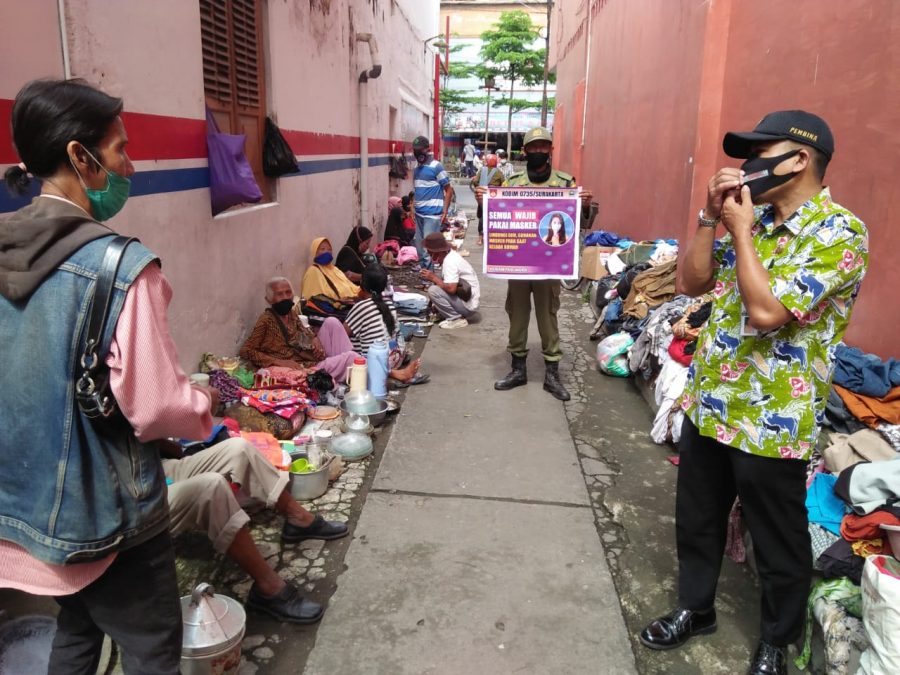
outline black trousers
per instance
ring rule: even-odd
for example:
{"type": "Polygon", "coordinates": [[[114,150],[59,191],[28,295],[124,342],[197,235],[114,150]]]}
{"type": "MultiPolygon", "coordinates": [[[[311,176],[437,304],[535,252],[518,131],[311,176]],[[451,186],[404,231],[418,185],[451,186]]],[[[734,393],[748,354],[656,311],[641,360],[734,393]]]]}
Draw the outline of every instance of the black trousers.
{"type": "Polygon", "coordinates": [[[104,634],[108,634],[122,650],[122,664],[125,674],[168,675],[179,673],[182,638],[182,619],[176,578],[174,550],[169,532],[165,531],[148,541],[121,552],[101,577],[78,593],[55,598],[60,607],[48,670],[49,675],[95,674],[98,666],[104,634]]]}
{"type": "Polygon", "coordinates": [[[676,507],[676,534],[679,565],[679,606],[693,610],[703,610],[713,607],[726,539],[728,516],[736,495],[740,497],[743,517],[752,537],[762,593],[761,606],[761,640],[783,647],[799,639],[804,625],[806,603],[811,583],[811,553],[805,504],[806,462],[762,457],[743,452],[701,435],[690,419],[685,419],[679,446],[680,458],[678,473],[676,507]]]}

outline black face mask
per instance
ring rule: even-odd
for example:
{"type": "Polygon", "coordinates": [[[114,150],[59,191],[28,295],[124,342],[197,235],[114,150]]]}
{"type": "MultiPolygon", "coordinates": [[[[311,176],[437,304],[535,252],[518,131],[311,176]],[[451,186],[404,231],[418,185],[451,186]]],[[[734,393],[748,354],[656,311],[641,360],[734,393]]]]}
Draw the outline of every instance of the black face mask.
{"type": "Polygon", "coordinates": [[[416,153],[415,156],[417,160],[420,164],[424,164],[426,161],[428,156],[427,153],[416,153]]]}
{"type": "Polygon", "coordinates": [[[530,152],[526,154],[526,162],[528,170],[533,171],[538,171],[544,168],[548,163],[550,159],[550,153],[544,152],[530,152]]]}
{"type": "Polygon", "coordinates": [[[774,168],[783,161],[799,153],[799,149],[795,149],[781,155],[773,157],[751,157],[740,166],[745,175],[743,179],[750,189],[751,197],[754,198],[768,191],[785,183],[799,174],[792,172],[782,175],[773,174],[774,168]]]}
{"type": "Polygon", "coordinates": [[[285,316],[289,314],[294,305],[293,299],[286,299],[272,304],[272,308],[277,314],[281,316],[285,316]]]}

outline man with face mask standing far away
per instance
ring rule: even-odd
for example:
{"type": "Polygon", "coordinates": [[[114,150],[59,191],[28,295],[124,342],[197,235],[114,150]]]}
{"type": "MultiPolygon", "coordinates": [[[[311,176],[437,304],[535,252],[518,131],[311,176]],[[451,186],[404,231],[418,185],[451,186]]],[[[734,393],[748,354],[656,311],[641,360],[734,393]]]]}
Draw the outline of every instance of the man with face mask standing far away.
{"type": "Polygon", "coordinates": [[[751,675],[787,674],[785,647],[800,638],[811,580],[810,545],[805,504],[806,465],[816,443],[833,372],[834,349],[843,336],[868,262],[867,231],[861,220],[833,201],[822,181],[834,149],[833,135],[824,120],[805,111],[776,111],[764,117],[752,132],[726,133],[723,146],[728,156],[747,159],[740,168],[723,168],[709,180],[706,206],[698,215],[698,229],[679,265],[680,291],[694,297],[713,289],[715,297],[710,320],[699,336],[683,403],[686,414],[681,440],[676,503],[676,536],[679,565],[677,606],[672,612],[651,622],[639,636],[645,647],[662,650],[680,646],[691,637],[716,630],[715,594],[726,538],[728,515],[736,495],[740,498],[743,517],[752,537],[761,587],[760,640],[749,671],[751,675]],[[718,223],[727,230],[719,248],[713,249],[718,223]]]}
{"type": "Polygon", "coordinates": [[[432,270],[433,264],[429,255],[423,245],[423,240],[428,234],[441,231],[441,225],[446,219],[452,199],[452,189],[448,175],[440,162],[436,160],[430,152],[430,141],[422,135],[413,140],[413,152],[417,162],[414,172],[414,215],[416,226],[415,243],[422,268],[432,270]]]}
{"type": "MultiPolygon", "coordinates": [[[[557,314],[559,307],[560,283],[558,279],[509,280],[505,307],[510,321],[508,350],[512,359],[512,368],[508,374],[493,384],[496,390],[506,390],[525,385],[527,381],[526,361],[528,332],[531,310],[531,299],[533,295],[536,318],[541,339],[545,368],[544,389],[561,401],[569,401],[570,395],[560,380],[558,369],[562,354],[560,346],[557,314]]],[[[571,175],[552,168],[551,161],[553,146],[550,130],[537,126],[526,133],[523,140],[523,149],[526,156],[526,171],[512,175],[502,185],[510,187],[576,187],[576,179],[571,175]]],[[[586,190],[581,190],[582,218],[587,218],[592,194],[586,190]]],[[[486,189],[479,186],[476,190],[476,199],[480,204],[486,189]]]]}

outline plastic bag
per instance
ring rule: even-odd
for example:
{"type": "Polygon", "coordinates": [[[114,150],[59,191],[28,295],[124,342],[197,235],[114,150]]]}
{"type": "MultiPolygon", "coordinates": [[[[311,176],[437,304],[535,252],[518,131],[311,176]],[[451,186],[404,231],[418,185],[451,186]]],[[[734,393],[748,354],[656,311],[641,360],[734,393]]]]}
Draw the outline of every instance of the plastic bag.
{"type": "Polygon", "coordinates": [[[277,177],[287,174],[300,172],[296,159],[295,154],[275,123],[268,117],[266,117],[263,150],[263,171],[266,176],[277,177]]]}
{"type": "Polygon", "coordinates": [[[597,360],[599,368],[604,374],[619,377],[626,377],[630,375],[627,354],[628,350],[634,343],[633,337],[626,333],[615,333],[602,340],[597,347],[597,360]]]}
{"type": "Polygon", "coordinates": [[[262,193],[256,181],[251,167],[244,153],[246,136],[242,134],[236,135],[221,133],[209,108],[207,108],[207,139],[211,203],[213,216],[236,204],[260,202],[262,193]]]}
{"type": "Polygon", "coordinates": [[[861,655],[859,673],[867,675],[886,675],[892,673],[900,673],[900,562],[891,556],[873,555],[866,559],[862,580],[862,613],[863,623],[871,646],[861,655]]]}

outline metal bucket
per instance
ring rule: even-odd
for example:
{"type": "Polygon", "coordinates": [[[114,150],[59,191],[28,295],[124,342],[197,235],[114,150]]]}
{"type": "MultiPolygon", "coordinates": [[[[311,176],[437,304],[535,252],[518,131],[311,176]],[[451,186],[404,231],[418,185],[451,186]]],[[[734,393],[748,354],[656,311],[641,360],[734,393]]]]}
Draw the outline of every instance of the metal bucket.
{"type": "Polygon", "coordinates": [[[181,601],[184,634],[182,648],[181,669],[182,675],[237,675],[241,659],[241,644],[245,633],[246,619],[244,608],[236,601],[226,596],[215,594],[215,589],[209,584],[200,582],[189,596],[182,596],[181,601]]]}
{"type": "MultiPolygon", "coordinates": [[[[299,473],[289,472],[290,492],[294,499],[302,501],[310,501],[322,496],[327,492],[329,485],[329,477],[330,459],[327,459],[319,469],[313,472],[305,473],[299,473]]],[[[291,460],[306,456],[306,453],[291,453],[291,460]]]]}

